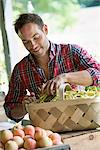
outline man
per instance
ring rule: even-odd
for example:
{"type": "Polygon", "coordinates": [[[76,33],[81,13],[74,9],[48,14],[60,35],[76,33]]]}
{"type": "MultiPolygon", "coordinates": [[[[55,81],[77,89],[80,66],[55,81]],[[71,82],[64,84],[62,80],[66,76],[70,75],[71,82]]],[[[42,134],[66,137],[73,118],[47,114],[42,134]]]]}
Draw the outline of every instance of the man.
{"type": "Polygon", "coordinates": [[[27,113],[25,109],[25,103],[27,103],[31,101],[32,100],[28,101],[24,98],[27,94],[27,89],[31,94],[33,93],[38,98],[39,93],[44,91],[49,95],[53,95],[62,83],[68,82],[72,85],[77,86],[75,85],[92,86],[90,85],[100,86],[100,64],[95,61],[85,50],[80,47],[76,45],[66,44],[55,44],[49,41],[47,37],[48,31],[48,27],[43,22],[41,18],[37,14],[33,14],[27,13],[29,14],[21,14],[15,23],[15,30],[18,35],[21,39],[24,45],[29,52],[29,55],[28,55],[21,60],[14,68],[11,78],[9,86],[9,90],[7,95],[5,99],[5,103],[4,106],[7,116],[17,122],[21,120],[25,115],[27,113]]]}

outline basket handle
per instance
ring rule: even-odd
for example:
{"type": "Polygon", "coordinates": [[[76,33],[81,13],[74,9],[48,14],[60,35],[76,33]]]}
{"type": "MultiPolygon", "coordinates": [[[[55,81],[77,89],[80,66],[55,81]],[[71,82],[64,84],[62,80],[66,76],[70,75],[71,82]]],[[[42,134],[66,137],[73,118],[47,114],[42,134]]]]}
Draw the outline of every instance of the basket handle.
{"type": "Polygon", "coordinates": [[[61,84],[57,91],[57,95],[59,99],[65,100],[65,91],[67,90],[71,90],[72,88],[70,84],[68,83],[63,83],[65,84],[61,84]]]}

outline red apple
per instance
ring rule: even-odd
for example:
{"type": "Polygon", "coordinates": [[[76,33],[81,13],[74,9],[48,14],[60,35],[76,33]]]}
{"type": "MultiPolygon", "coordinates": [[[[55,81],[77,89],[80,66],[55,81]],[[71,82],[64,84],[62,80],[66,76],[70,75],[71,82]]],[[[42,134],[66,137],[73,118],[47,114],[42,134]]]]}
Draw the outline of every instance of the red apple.
{"type": "Polygon", "coordinates": [[[28,125],[23,128],[25,135],[32,135],[30,136],[34,138],[35,131],[35,127],[31,125],[28,125]]]}

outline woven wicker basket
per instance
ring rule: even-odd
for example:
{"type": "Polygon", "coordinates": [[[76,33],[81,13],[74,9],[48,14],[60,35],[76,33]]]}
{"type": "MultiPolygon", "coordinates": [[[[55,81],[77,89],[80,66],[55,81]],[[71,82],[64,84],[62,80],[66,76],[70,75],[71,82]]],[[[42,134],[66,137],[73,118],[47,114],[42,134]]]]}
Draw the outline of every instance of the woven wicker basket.
{"type": "Polygon", "coordinates": [[[28,114],[29,112],[31,123],[35,126],[39,126],[45,129],[49,129],[55,132],[73,131],[80,130],[94,129],[100,126],[100,97],[95,97],[97,98],[89,99],[78,99],[80,98],[73,100],[62,100],[62,99],[55,102],[37,103],[37,104],[33,102],[27,105],[26,107],[28,114]]]}

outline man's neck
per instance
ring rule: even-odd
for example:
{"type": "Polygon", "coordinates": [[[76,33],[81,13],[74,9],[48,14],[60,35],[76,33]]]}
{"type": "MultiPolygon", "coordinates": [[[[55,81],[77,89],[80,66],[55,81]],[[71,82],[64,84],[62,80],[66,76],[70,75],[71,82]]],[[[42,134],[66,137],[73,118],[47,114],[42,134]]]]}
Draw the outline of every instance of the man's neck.
{"type": "Polygon", "coordinates": [[[46,53],[44,53],[46,54],[42,56],[37,58],[36,61],[36,63],[40,66],[44,66],[48,65],[49,60],[49,56],[48,52],[46,53]]]}

